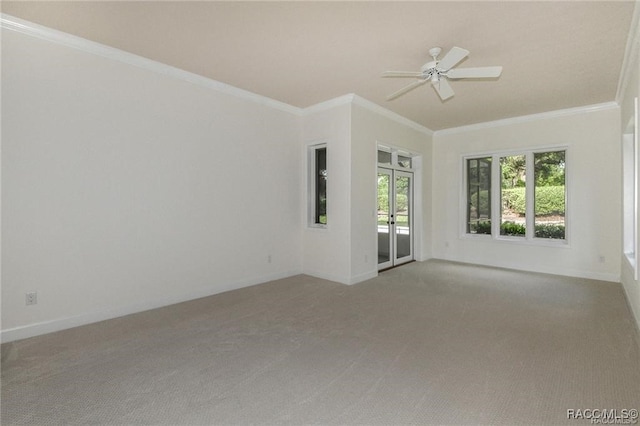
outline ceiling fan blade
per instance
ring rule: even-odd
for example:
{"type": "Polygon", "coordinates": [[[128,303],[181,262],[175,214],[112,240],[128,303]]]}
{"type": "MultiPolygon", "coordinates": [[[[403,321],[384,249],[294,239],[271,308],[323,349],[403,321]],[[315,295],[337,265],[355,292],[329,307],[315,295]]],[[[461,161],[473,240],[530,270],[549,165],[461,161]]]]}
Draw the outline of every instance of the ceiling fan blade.
{"type": "Polygon", "coordinates": [[[422,76],[422,72],[415,72],[395,71],[387,71],[382,74],[382,77],[402,77],[400,78],[411,77],[416,78],[422,76]]]}
{"type": "Polygon", "coordinates": [[[448,99],[455,95],[451,87],[446,78],[440,78],[439,81],[435,81],[432,83],[434,88],[440,97],[443,101],[448,99]]]}
{"type": "Polygon", "coordinates": [[[406,86],[392,94],[387,97],[387,101],[390,101],[395,99],[416,88],[424,84],[424,83],[429,80],[418,80],[406,86]]]}
{"type": "Polygon", "coordinates": [[[468,55],[469,51],[465,49],[454,46],[438,63],[437,67],[439,70],[446,71],[453,67],[468,55]]]}
{"type": "Polygon", "coordinates": [[[446,74],[448,78],[456,79],[461,78],[491,78],[500,77],[502,70],[502,66],[493,66],[491,67],[465,68],[460,68],[450,69],[446,74]]]}

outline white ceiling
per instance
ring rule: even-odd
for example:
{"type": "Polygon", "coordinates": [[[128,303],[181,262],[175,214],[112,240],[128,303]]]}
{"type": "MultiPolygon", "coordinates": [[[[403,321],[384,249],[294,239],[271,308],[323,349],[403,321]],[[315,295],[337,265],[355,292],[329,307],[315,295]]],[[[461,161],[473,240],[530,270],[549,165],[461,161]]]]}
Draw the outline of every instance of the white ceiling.
{"type": "Polygon", "coordinates": [[[634,6],[634,1],[541,1],[355,2],[149,2],[127,1],[105,2],[3,2],[2,12],[143,56],[299,107],[305,107],[349,93],[354,93],[434,130],[615,100],[617,87],[634,6]],[[472,52],[460,67],[503,65],[503,74],[498,80],[451,81],[456,96],[443,103],[430,86],[425,85],[391,102],[385,97],[413,80],[380,78],[385,70],[417,71],[427,60],[429,47],[442,46],[444,55],[454,44],[472,52]]]}

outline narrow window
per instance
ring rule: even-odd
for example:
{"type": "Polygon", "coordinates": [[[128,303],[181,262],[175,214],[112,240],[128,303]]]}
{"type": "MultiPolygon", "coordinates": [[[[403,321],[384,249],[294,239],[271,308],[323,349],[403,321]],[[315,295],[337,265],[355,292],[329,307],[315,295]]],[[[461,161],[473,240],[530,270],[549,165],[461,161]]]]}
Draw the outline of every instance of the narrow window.
{"type": "Polygon", "coordinates": [[[534,206],[535,215],[534,220],[535,238],[565,239],[565,213],[566,201],[565,178],[565,151],[553,151],[549,152],[534,153],[534,176],[535,184],[534,206]]]}
{"type": "Polygon", "coordinates": [[[392,163],[392,153],[387,151],[382,150],[378,150],[378,163],[384,165],[391,165],[392,163]]]}
{"type": "Polygon", "coordinates": [[[628,124],[622,141],[623,167],[623,251],[626,259],[632,269],[634,279],[638,280],[639,257],[638,242],[638,196],[639,192],[638,183],[639,179],[638,148],[638,134],[640,130],[638,126],[638,98],[634,99],[634,113],[628,124]]]}
{"type": "Polygon", "coordinates": [[[325,144],[309,147],[309,220],[310,226],[317,226],[322,227],[327,224],[327,149],[325,144]]]}
{"type": "Polygon", "coordinates": [[[472,234],[491,234],[491,169],[492,157],[467,159],[467,217],[466,232],[472,234]]]}
{"type": "Polygon", "coordinates": [[[398,166],[404,168],[408,168],[409,170],[412,166],[412,163],[411,158],[412,157],[399,154],[398,155],[398,166]]]}
{"type": "Polygon", "coordinates": [[[628,259],[635,263],[636,237],[636,223],[635,219],[636,213],[636,156],[633,137],[633,133],[628,133],[623,136],[623,232],[623,238],[624,252],[628,259]]]}
{"type": "Polygon", "coordinates": [[[500,157],[501,185],[501,212],[500,235],[509,236],[524,237],[526,233],[526,221],[525,217],[526,211],[526,162],[525,155],[518,155],[514,156],[500,157]]]}

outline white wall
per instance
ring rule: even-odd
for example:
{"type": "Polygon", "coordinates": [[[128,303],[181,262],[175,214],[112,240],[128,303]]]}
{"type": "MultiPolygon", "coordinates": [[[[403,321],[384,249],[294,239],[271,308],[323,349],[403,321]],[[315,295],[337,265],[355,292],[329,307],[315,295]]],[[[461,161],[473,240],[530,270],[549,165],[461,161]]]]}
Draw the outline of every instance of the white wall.
{"type": "Polygon", "coordinates": [[[6,341],[215,293],[302,271],[300,216],[302,171],[299,155],[300,116],[137,67],[5,29],[2,34],[2,266],[2,337],[6,341]],[[38,305],[25,306],[25,292],[38,291],[38,305]]]}
{"type": "MultiPolygon", "coordinates": [[[[628,124],[633,118],[634,112],[634,98],[640,98],[640,55],[638,52],[640,49],[640,32],[638,26],[640,11],[640,3],[636,1],[636,8],[634,16],[634,27],[635,31],[631,34],[627,48],[628,57],[627,58],[626,69],[623,70],[623,79],[622,83],[619,102],[621,106],[621,132],[625,132],[628,124]]],[[[624,254],[622,254],[621,269],[622,274],[621,279],[628,301],[639,329],[640,329],[640,281],[634,279],[633,271],[624,254]]],[[[636,152],[636,161],[640,163],[640,153],[636,152]]],[[[636,229],[637,233],[636,238],[640,239],[640,229],[636,229]]],[[[638,216],[638,221],[640,224],[640,212],[637,212],[638,216]]],[[[640,180],[635,184],[640,186],[640,180]]],[[[640,128],[635,130],[640,133],[640,128]]],[[[636,253],[636,259],[638,259],[638,253],[636,253]]],[[[620,168],[622,163],[617,164],[620,168]]]]}
{"type": "MultiPolygon", "coordinates": [[[[376,184],[377,180],[377,143],[386,143],[420,154],[423,160],[430,164],[431,142],[430,131],[354,95],[348,95],[307,109],[303,121],[303,151],[301,156],[306,164],[307,147],[319,143],[327,143],[327,210],[328,224],[325,230],[307,226],[306,204],[303,213],[303,271],[307,274],[332,280],[346,284],[353,284],[377,276],[376,184]]],[[[424,259],[430,254],[428,215],[422,212],[430,212],[430,191],[422,191],[428,187],[427,174],[420,170],[417,177],[420,181],[420,190],[426,194],[417,209],[422,219],[416,223],[420,246],[417,250],[424,259]]],[[[308,199],[306,190],[301,198],[308,199]]]]}
{"type": "Polygon", "coordinates": [[[417,167],[414,173],[414,182],[416,199],[414,203],[414,253],[417,260],[425,260],[431,257],[431,184],[430,177],[431,167],[432,135],[429,131],[405,124],[372,107],[364,100],[356,98],[351,111],[352,120],[351,141],[351,224],[352,236],[350,256],[352,260],[351,271],[352,281],[357,282],[377,274],[377,145],[381,144],[403,149],[418,155],[415,162],[417,167]]]}
{"type": "Polygon", "coordinates": [[[433,173],[433,209],[434,257],[450,260],[574,276],[588,277],[616,281],[620,280],[620,236],[621,194],[619,109],[613,104],[595,108],[590,112],[574,112],[569,114],[547,115],[537,118],[515,120],[438,132],[434,134],[433,173]],[[551,247],[521,244],[482,238],[469,238],[461,235],[466,213],[461,205],[463,155],[488,152],[554,146],[567,146],[567,188],[568,194],[567,217],[570,247],[551,247]]]}
{"type": "Polygon", "coordinates": [[[350,177],[351,173],[350,160],[350,129],[351,123],[350,104],[344,101],[335,103],[331,102],[313,107],[307,113],[303,120],[302,138],[303,142],[299,162],[305,165],[303,183],[302,221],[303,270],[306,274],[343,283],[350,283],[350,248],[351,235],[350,226],[350,177]],[[307,203],[307,154],[308,146],[326,142],[327,149],[327,228],[316,228],[308,226],[307,203]]]}

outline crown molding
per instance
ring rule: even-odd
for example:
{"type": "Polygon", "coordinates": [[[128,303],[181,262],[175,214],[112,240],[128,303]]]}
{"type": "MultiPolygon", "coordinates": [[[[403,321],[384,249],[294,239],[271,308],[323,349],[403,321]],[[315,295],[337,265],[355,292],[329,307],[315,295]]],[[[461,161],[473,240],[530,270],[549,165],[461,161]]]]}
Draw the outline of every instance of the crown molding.
{"type": "Polygon", "coordinates": [[[373,102],[354,94],[353,97],[353,103],[392,120],[409,127],[417,131],[433,137],[434,131],[411,120],[373,102]]]}
{"type": "Polygon", "coordinates": [[[618,104],[622,103],[625,92],[632,74],[632,67],[638,63],[638,56],[640,49],[640,1],[636,0],[632,20],[630,29],[626,45],[622,66],[620,73],[615,100],[618,104]]]}
{"type": "Polygon", "coordinates": [[[604,103],[590,105],[586,106],[563,109],[528,115],[509,118],[486,122],[479,123],[435,131],[434,136],[446,135],[499,127],[516,124],[569,116],[580,114],[600,111],[619,108],[619,104],[613,101],[604,103]]]}
{"type": "Polygon", "coordinates": [[[263,96],[211,79],[121,50],[53,29],[5,14],[0,14],[0,27],[9,30],[81,51],[99,56],[177,79],[229,95],[299,116],[302,116],[302,109],[267,97],[263,96]]]}
{"type": "Polygon", "coordinates": [[[338,106],[350,104],[358,105],[398,123],[430,136],[434,134],[432,130],[355,94],[349,94],[332,99],[304,108],[300,108],[199,75],[118,49],[31,22],[6,14],[0,14],[0,27],[12,31],[84,52],[164,75],[239,98],[277,109],[298,116],[304,116],[333,108],[338,106]]]}
{"type": "Polygon", "coordinates": [[[336,107],[350,104],[353,102],[354,96],[353,94],[348,94],[342,96],[318,103],[302,109],[302,115],[304,116],[328,110],[336,107]]]}
{"type": "Polygon", "coordinates": [[[349,94],[325,101],[308,107],[303,110],[303,115],[307,115],[323,111],[340,106],[351,104],[360,106],[372,112],[390,119],[424,134],[431,136],[435,133],[431,130],[417,123],[366,99],[355,94],[349,94]]]}

